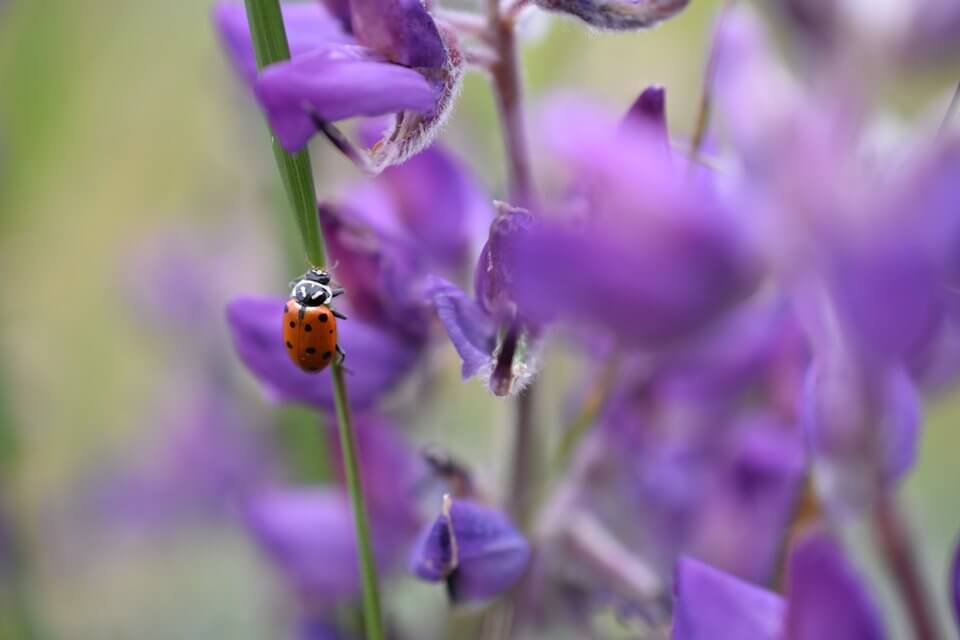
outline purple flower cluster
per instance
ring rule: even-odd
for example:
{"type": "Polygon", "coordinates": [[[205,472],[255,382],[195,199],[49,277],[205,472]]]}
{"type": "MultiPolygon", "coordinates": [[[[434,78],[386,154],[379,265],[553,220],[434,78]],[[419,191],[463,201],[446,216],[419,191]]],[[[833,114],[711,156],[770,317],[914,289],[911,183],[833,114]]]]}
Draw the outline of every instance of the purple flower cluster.
{"type": "MultiPolygon", "coordinates": [[[[512,40],[502,36],[528,3],[507,6],[491,23],[415,0],[330,0],[283,7],[292,58],[257,72],[243,5],[224,0],[213,14],[222,42],[283,148],[298,151],[318,132],[351,149],[331,123],[359,117],[360,166],[377,174],[318,204],[318,218],[350,319],[339,324],[378,571],[393,586],[405,561],[410,575],[444,585],[451,604],[510,599],[514,632],[545,637],[571,624],[586,635],[611,611],[642,636],[693,639],[872,639],[885,637],[889,622],[836,531],[891,505],[899,482],[914,465],[926,398],[955,383],[960,366],[957,284],[960,280],[960,140],[948,126],[883,145],[877,127],[884,75],[915,68],[957,43],[960,12],[936,0],[912,3],[906,17],[877,36],[851,2],[783,1],[775,6],[802,55],[791,69],[769,45],[762,21],[749,8],[725,8],[717,22],[707,80],[716,122],[727,136],[690,150],[666,129],[666,91],[648,87],[628,110],[613,110],[578,95],[559,95],[539,105],[530,138],[550,190],[525,192],[522,201],[493,200],[461,160],[434,141],[468,63],[484,67],[501,84],[512,40]],[[531,509],[508,509],[468,463],[413,452],[418,412],[427,403],[449,343],[460,357],[462,378],[479,377],[494,395],[528,400],[531,385],[564,393],[537,399],[561,408],[562,424],[542,424],[540,457],[555,462],[531,509]],[[563,346],[577,363],[574,380],[562,383],[543,369],[547,351],[563,346]]],[[[297,595],[304,637],[339,637],[337,610],[355,605],[361,593],[353,523],[341,485],[301,486],[265,481],[244,490],[243,523],[297,595]]],[[[226,316],[237,356],[272,401],[310,406],[329,424],[335,421],[331,380],[301,372],[288,358],[280,337],[281,296],[244,295],[228,302],[226,316]]],[[[530,4],[610,29],[640,29],[677,14],[686,2],[537,1],[530,4]]],[[[952,570],[951,595],[956,605],[960,571],[952,570]]]]}

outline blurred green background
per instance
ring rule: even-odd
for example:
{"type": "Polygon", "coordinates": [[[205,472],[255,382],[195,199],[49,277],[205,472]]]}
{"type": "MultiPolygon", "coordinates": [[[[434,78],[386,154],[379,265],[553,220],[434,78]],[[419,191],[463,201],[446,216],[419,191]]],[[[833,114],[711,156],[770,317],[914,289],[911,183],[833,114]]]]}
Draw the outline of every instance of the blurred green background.
{"type": "MultiPolygon", "coordinates": [[[[280,292],[291,274],[292,220],[282,203],[263,123],[216,45],[206,1],[26,0],[0,3],[0,310],[3,330],[0,334],[0,416],[5,434],[2,496],[24,538],[24,580],[47,638],[271,638],[280,598],[276,580],[240,532],[230,526],[199,526],[158,536],[84,536],[91,515],[73,502],[78,487],[101,468],[142,456],[158,401],[183,366],[173,338],[144,330],[118,290],[125,264],[149,239],[172,230],[201,237],[238,225],[261,234],[263,254],[239,257],[267,267],[251,291],[280,292]]],[[[682,16],[647,34],[614,35],[592,32],[569,20],[533,20],[526,30],[524,65],[530,102],[559,89],[586,92],[623,109],[650,82],[667,86],[670,127],[681,136],[690,130],[695,117],[707,38],[718,3],[696,0],[682,16]]],[[[960,526],[957,403],[949,400],[930,413],[918,470],[907,484],[905,500],[926,545],[921,549],[946,617],[946,560],[960,526]]],[[[504,180],[492,101],[482,78],[471,74],[444,139],[471,163],[495,194],[504,180]]],[[[505,416],[477,383],[460,385],[450,349],[448,372],[440,383],[445,406],[428,414],[426,432],[441,431],[462,408],[481,429],[457,436],[495,461],[502,434],[482,423],[497,424],[505,416]]],[[[909,114],[946,90],[948,77],[935,73],[913,77],[911,86],[890,98],[909,114]]],[[[320,190],[328,192],[353,172],[342,159],[320,145],[313,148],[320,190]]]]}

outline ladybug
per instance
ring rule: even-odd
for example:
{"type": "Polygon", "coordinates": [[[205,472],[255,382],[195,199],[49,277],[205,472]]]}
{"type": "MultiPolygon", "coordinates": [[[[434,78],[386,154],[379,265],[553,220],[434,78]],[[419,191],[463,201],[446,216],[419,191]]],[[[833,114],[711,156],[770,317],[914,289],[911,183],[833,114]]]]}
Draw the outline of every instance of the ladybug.
{"type": "Polygon", "coordinates": [[[344,315],[329,306],[332,299],[344,293],[344,288],[330,286],[331,278],[327,272],[314,268],[290,284],[292,288],[289,300],[284,304],[283,325],[283,337],[286,349],[291,359],[300,369],[311,373],[320,371],[330,364],[335,352],[339,358],[338,364],[343,362],[345,355],[338,345],[336,319],[347,319],[344,315]]]}

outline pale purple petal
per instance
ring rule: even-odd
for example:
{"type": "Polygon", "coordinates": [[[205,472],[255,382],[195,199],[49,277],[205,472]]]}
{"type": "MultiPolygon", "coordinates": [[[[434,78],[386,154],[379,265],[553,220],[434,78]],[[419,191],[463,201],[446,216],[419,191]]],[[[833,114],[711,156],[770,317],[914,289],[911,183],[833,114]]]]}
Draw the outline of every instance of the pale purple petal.
{"type": "Polygon", "coordinates": [[[955,551],[949,578],[950,582],[949,589],[950,603],[952,607],[955,622],[960,628],[960,544],[958,544],[955,551]]]}
{"type": "Polygon", "coordinates": [[[782,598],[773,593],[717,570],[692,558],[685,557],[678,561],[675,573],[674,600],[673,640],[780,640],[783,627],[786,606],[782,598]]]}
{"type": "Polygon", "coordinates": [[[791,640],[880,640],[886,637],[879,612],[866,590],[862,580],[846,560],[838,547],[827,534],[814,531],[797,542],[791,554],[788,569],[786,635],[791,640]]]}
{"type": "Polygon", "coordinates": [[[326,489],[298,489],[266,493],[251,501],[246,510],[246,524],[253,538],[264,553],[297,590],[316,605],[331,609],[339,603],[359,597],[360,583],[353,519],[346,496],[340,490],[326,489]]]}
{"type": "MultiPolygon", "coordinates": [[[[312,374],[301,371],[290,359],[283,345],[280,319],[284,303],[283,298],[267,297],[237,298],[227,305],[227,318],[237,353],[241,360],[276,401],[310,405],[328,411],[334,410],[330,376],[324,373],[312,374]]],[[[339,343],[347,355],[345,366],[350,372],[347,376],[352,406],[357,409],[369,406],[397,384],[411,369],[420,354],[418,346],[357,320],[346,320],[338,323],[339,343]]]]}
{"type": "MultiPolygon", "coordinates": [[[[345,32],[341,24],[316,2],[299,3],[282,3],[281,8],[291,56],[296,57],[322,45],[338,43],[348,44],[354,40],[345,32]]],[[[213,22],[234,66],[247,82],[252,85],[256,78],[257,66],[244,5],[240,2],[222,0],[213,6],[213,22]]]]}
{"type": "Polygon", "coordinates": [[[255,83],[255,90],[273,131],[280,143],[290,152],[299,151],[316,131],[311,115],[330,122],[357,116],[377,116],[405,111],[429,112],[436,106],[437,91],[421,74],[411,69],[379,59],[364,48],[341,45],[313,50],[292,60],[271,65],[265,69],[255,83]]]}
{"type": "Polygon", "coordinates": [[[497,325],[492,318],[461,290],[454,285],[439,278],[435,277],[431,279],[427,294],[432,301],[437,313],[462,361],[461,373],[464,380],[475,375],[484,367],[490,364],[492,355],[496,342],[497,325]]]}
{"type": "Polygon", "coordinates": [[[436,25],[421,0],[351,0],[352,20],[352,30],[358,42],[376,51],[390,61],[409,67],[428,69],[440,69],[446,65],[447,54],[436,25]]]}

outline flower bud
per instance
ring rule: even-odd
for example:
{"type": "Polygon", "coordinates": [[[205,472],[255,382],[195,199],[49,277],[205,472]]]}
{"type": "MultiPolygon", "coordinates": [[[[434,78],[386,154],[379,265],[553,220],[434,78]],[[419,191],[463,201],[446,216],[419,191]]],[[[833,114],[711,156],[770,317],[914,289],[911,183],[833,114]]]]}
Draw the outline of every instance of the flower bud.
{"type": "Polygon", "coordinates": [[[570,14],[575,16],[592,26],[603,29],[622,31],[637,30],[651,27],[677,14],[688,4],[688,0],[535,0],[536,5],[546,10],[570,14]]]}

